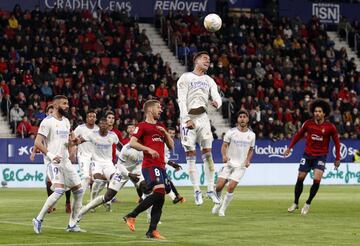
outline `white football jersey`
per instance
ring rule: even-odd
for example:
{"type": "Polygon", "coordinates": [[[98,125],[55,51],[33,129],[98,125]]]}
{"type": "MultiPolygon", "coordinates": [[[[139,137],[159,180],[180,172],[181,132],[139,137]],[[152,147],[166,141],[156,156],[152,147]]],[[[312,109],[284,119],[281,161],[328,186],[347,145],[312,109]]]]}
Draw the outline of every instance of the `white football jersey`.
{"type": "MultiPolygon", "coordinates": [[[[51,115],[49,115],[42,121],[39,128],[38,133],[46,137],[45,144],[49,152],[55,155],[59,156],[64,159],[69,158],[68,146],[69,142],[70,127],[70,123],[68,119],[64,116],[60,121],[51,115]]],[[[44,163],[49,163],[52,161],[46,156],[44,156],[44,163]]]]}
{"type": "MultiPolygon", "coordinates": [[[[100,128],[96,125],[95,124],[93,128],[88,128],[85,123],[81,125],[77,126],[75,130],[74,131],[75,136],[77,137],[81,137],[85,139],[88,139],[88,136],[93,133],[97,132],[99,129],[100,128]]],[[[90,158],[92,155],[93,150],[93,146],[91,142],[84,142],[84,143],[79,145],[78,148],[78,153],[80,156],[90,158]]]]}
{"type": "Polygon", "coordinates": [[[182,124],[190,119],[188,115],[189,111],[196,108],[203,107],[207,109],[209,100],[216,101],[218,105],[218,108],[221,108],[222,100],[219,94],[217,85],[211,77],[207,75],[203,75],[199,76],[192,72],[187,72],[182,75],[177,82],[178,102],[180,110],[180,117],[182,124]]]}
{"type": "Polygon", "coordinates": [[[247,158],[248,152],[250,148],[254,148],[255,144],[255,141],[256,137],[254,132],[249,129],[248,130],[247,132],[242,132],[236,127],[234,127],[227,131],[224,137],[223,141],[229,143],[229,145],[227,154],[229,159],[230,159],[229,164],[234,167],[244,167],[246,158],[247,158]]]}
{"type": "Polygon", "coordinates": [[[118,154],[119,160],[119,164],[121,164],[127,168],[128,170],[132,170],[133,169],[137,166],[142,164],[143,156],[143,151],[139,151],[133,148],[131,148],[129,143],[126,143],[121,150],[119,156],[118,154]]]}
{"type": "Polygon", "coordinates": [[[92,156],[93,161],[101,163],[112,163],[112,145],[114,144],[118,144],[119,140],[116,134],[110,131],[107,132],[109,133],[105,136],[101,136],[98,130],[97,132],[90,134],[86,140],[92,143],[93,147],[93,151],[92,156]]]}

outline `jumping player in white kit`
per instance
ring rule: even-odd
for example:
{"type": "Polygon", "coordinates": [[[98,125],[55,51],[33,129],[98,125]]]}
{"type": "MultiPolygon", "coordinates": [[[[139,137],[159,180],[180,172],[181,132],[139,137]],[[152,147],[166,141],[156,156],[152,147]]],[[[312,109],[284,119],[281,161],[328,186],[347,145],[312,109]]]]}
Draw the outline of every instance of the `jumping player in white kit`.
{"type": "Polygon", "coordinates": [[[42,224],[44,217],[47,212],[49,207],[53,207],[65,192],[66,189],[71,189],[73,193],[74,198],[68,226],[66,230],[70,232],[76,232],[83,231],[76,224],[76,220],[82,204],[83,191],[80,178],[74,166],[69,159],[69,148],[75,139],[70,139],[70,122],[65,116],[67,115],[69,108],[68,99],[62,95],[58,95],[54,97],[54,109],[53,114],[48,116],[41,122],[37,136],[35,140],[35,147],[43,153],[46,157],[46,161],[50,163],[47,170],[48,175],[51,179],[53,192],[47,199],[38,215],[32,220],[35,233],[38,234],[41,232],[42,224]]]}
{"type": "Polygon", "coordinates": [[[225,211],[229,204],[233,198],[233,193],[238,183],[244,175],[246,170],[250,166],[250,162],[252,158],[256,139],[255,133],[248,128],[249,117],[248,112],[244,110],[240,110],[237,120],[238,126],[228,130],[224,137],[223,144],[221,150],[224,165],[220,171],[217,184],[216,191],[219,197],[221,197],[221,192],[227,182],[228,184],[227,192],[222,201],[221,204],[215,204],[211,212],[220,216],[225,216],[225,211]]]}
{"type": "MultiPolygon", "coordinates": [[[[82,185],[84,193],[89,185],[91,177],[91,168],[93,148],[91,142],[87,142],[78,146],[77,156],[80,167],[81,173],[82,185]]],[[[81,125],[77,126],[74,131],[75,136],[79,138],[81,137],[87,139],[89,135],[98,131],[99,127],[95,124],[96,118],[96,114],[94,110],[89,110],[86,114],[86,123],[81,125]]]]}
{"type": "Polygon", "coordinates": [[[192,72],[184,73],[179,79],[177,83],[178,101],[180,110],[181,130],[181,141],[186,153],[186,157],[190,179],[194,188],[195,204],[200,206],[203,202],[202,196],[199,184],[199,178],[196,167],[196,143],[199,143],[202,153],[202,159],[204,162],[205,177],[207,184],[207,196],[211,198],[215,204],[221,203],[214,190],[214,164],[211,151],[213,139],[210,122],[207,113],[209,98],[211,101],[211,105],[219,110],[222,104],[222,100],[218,92],[218,88],[214,80],[209,76],[205,74],[209,67],[210,63],[210,58],[207,52],[202,51],[194,55],[194,69],[192,72]]]}

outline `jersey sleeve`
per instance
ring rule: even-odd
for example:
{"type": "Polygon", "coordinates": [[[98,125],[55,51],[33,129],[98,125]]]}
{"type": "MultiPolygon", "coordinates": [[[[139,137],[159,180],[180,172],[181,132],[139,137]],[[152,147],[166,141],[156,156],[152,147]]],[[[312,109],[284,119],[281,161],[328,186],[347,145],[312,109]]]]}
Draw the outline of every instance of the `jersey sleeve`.
{"type": "Polygon", "coordinates": [[[115,133],[113,136],[113,142],[114,144],[118,144],[119,143],[119,139],[117,135],[115,133]]]}
{"type": "Polygon", "coordinates": [[[332,132],[332,138],[334,142],[335,148],[335,150],[336,160],[339,161],[341,156],[340,155],[340,142],[337,130],[335,126],[335,125],[332,124],[332,129],[331,134],[332,132]]]}
{"type": "Polygon", "coordinates": [[[135,129],[132,136],[136,137],[137,139],[141,139],[142,135],[143,137],[144,130],[143,123],[142,125],[141,123],[137,125],[135,129]]]}
{"type": "Polygon", "coordinates": [[[254,132],[253,135],[250,145],[251,148],[254,148],[255,147],[256,135],[254,132]]]}
{"type": "Polygon", "coordinates": [[[47,138],[49,136],[50,132],[51,124],[48,119],[44,119],[41,123],[39,127],[38,134],[40,134],[45,137],[47,138]]]}
{"type": "Polygon", "coordinates": [[[231,139],[231,130],[229,130],[229,132],[228,130],[224,136],[223,141],[227,143],[230,143],[231,139]]]}
{"type": "Polygon", "coordinates": [[[81,134],[81,127],[79,126],[77,126],[74,131],[75,136],[77,137],[81,136],[82,132],[81,134]]]}
{"type": "Polygon", "coordinates": [[[186,76],[184,73],[179,79],[177,83],[178,104],[179,105],[180,113],[180,118],[182,122],[186,122],[191,119],[190,118],[188,114],[187,103],[188,85],[186,80],[186,76]]]}
{"type": "Polygon", "coordinates": [[[217,108],[218,109],[220,108],[222,104],[222,100],[220,95],[218,91],[218,87],[215,81],[210,77],[209,76],[210,80],[210,95],[213,102],[214,100],[217,104],[218,105],[217,108]]]}
{"type": "Polygon", "coordinates": [[[289,149],[292,149],[297,142],[302,138],[307,130],[309,122],[310,121],[305,121],[300,130],[295,135],[289,146],[289,149]]]}

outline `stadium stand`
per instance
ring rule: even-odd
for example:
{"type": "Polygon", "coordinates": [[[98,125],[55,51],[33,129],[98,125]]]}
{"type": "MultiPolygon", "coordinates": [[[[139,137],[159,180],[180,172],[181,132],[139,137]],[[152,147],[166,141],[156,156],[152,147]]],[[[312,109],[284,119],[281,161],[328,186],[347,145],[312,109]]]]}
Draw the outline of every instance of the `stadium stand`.
{"type": "MultiPolygon", "coordinates": [[[[129,122],[135,123],[142,118],[141,108],[146,99],[159,97],[164,107],[163,120],[167,126],[177,127],[178,121],[178,108],[175,100],[177,75],[163,61],[159,53],[154,55],[145,30],[140,30],[136,21],[124,12],[103,13],[95,15],[87,11],[76,12],[54,9],[45,13],[38,10],[24,11],[17,5],[12,13],[0,11],[1,46],[0,51],[0,95],[2,112],[9,118],[11,127],[20,137],[32,137],[36,133],[37,127],[44,116],[44,110],[54,94],[64,94],[70,98],[70,120],[74,127],[83,122],[86,111],[93,107],[99,115],[114,109],[119,129],[123,130],[129,122]]],[[[307,105],[314,98],[328,98],[333,106],[331,121],[336,123],[342,138],[360,139],[360,115],[359,111],[360,77],[353,60],[348,57],[345,50],[335,50],[333,41],[329,39],[324,28],[314,16],[309,23],[304,23],[299,19],[282,18],[273,24],[263,14],[243,14],[238,17],[224,17],[224,27],[218,33],[208,33],[203,29],[200,17],[179,13],[172,13],[165,17],[158,13],[155,22],[164,38],[176,47],[173,51],[190,70],[192,63],[192,55],[199,50],[208,50],[213,61],[209,73],[216,81],[224,98],[223,117],[229,119],[230,125],[234,125],[236,112],[242,108],[249,110],[252,118],[251,125],[259,139],[289,139],[309,116],[307,105]]]]}

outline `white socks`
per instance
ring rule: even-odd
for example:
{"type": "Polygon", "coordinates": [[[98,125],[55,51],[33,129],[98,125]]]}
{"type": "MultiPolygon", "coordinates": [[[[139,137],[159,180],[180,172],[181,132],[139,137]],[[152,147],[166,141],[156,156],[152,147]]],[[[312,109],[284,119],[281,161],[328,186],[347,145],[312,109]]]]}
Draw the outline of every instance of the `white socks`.
{"type": "Polygon", "coordinates": [[[72,213],[71,211],[69,222],[69,226],[71,227],[73,226],[78,222],[76,221],[82,205],[82,197],[83,199],[84,192],[82,188],[81,188],[77,190],[72,192],[73,194],[72,213]]]}
{"type": "Polygon", "coordinates": [[[88,188],[89,184],[89,177],[84,178],[81,182],[82,188],[84,193],[85,193],[87,188],[88,188]]]}
{"type": "Polygon", "coordinates": [[[205,178],[207,185],[207,192],[215,191],[214,190],[214,173],[215,169],[214,168],[214,164],[212,156],[213,155],[209,152],[202,155],[202,159],[204,163],[204,166],[205,178]]]}
{"type": "Polygon", "coordinates": [[[82,207],[79,213],[80,217],[81,217],[86,214],[89,210],[95,208],[104,203],[104,201],[103,196],[99,196],[97,197],[92,200],[86,205],[82,207]]]}
{"type": "Polygon", "coordinates": [[[44,219],[46,212],[47,214],[48,208],[53,207],[56,203],[61,197],[64,193],[65,192],[64,188],[55,188],[54,192],[48,197],[43,206],[40,212],[36,218],[37,220],[41,221],[44,219]]]}
{"type": "Polygon", "coordinates": [[[91,194],[91,200],[95,199],[104,188],[107,182],[106,180],[96,179],[95,179],[93,183],[91,194]]]}
{"type": "Polygon", "coordinates": [[[194,157],[187,156],[186,158],[188,169],[189,177],[194,189],[194,191],[200,191],[199,182],[199,177],[197,173],[196,163],[196,159],[195,155],[194,157]]]}
{"type": "Polygon", "coordinates": [[[225,195],[221,205],[220,210],[221,211],[224,213],[226,209],[230,203],[233,198],[233,193],[231,193],[227,192],[226,195],[225,195]]]}

